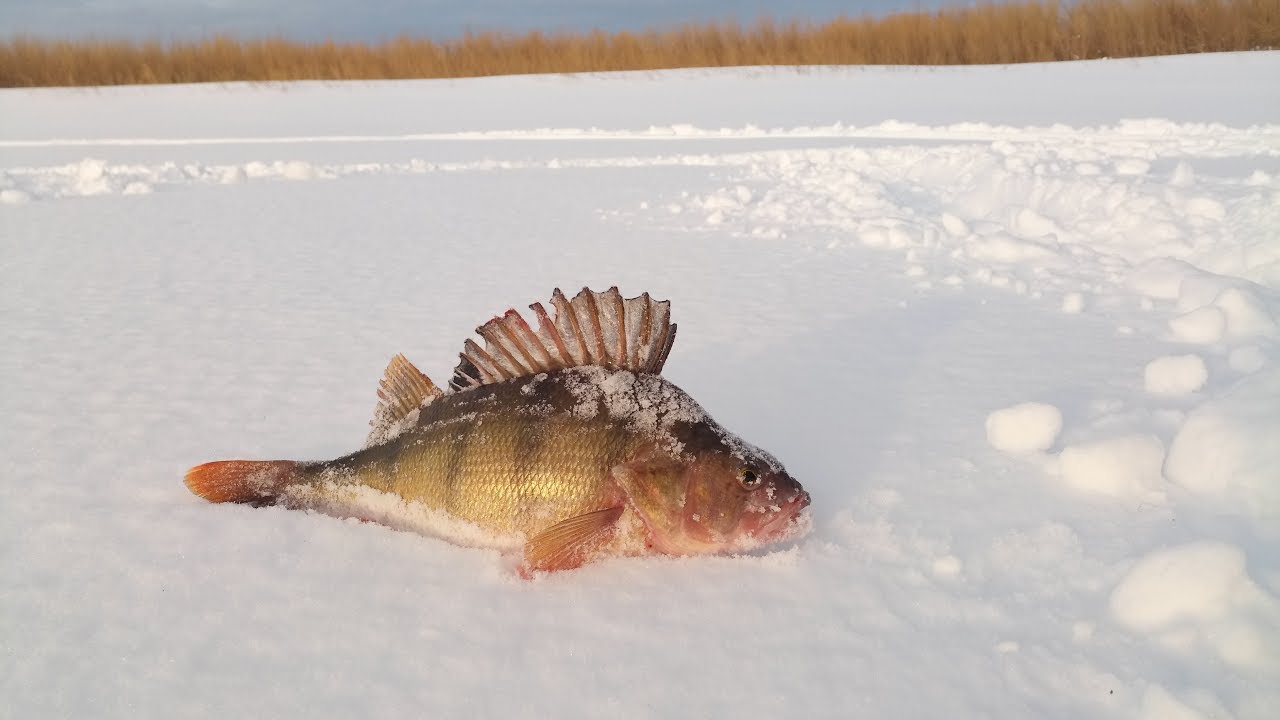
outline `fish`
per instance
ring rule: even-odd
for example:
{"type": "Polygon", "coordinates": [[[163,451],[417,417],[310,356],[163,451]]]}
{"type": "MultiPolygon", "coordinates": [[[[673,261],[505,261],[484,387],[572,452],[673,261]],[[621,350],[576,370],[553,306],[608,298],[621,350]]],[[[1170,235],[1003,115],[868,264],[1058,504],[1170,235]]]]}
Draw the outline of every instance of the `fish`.
{"type": "Polygon", "coordinates": [[[557,287],[551,296],[552,313],[537,301],[529,306],[538,322],[536,330],[513,308],[475,329],[483,344],[467,339],[446,390],[440,388],[401,354],[394,356],[383,374],[369,434],[362,449],[329,461],[229,460],[204,463],[188,470],[184,482],[193,494],[212,502],[275,505],[361,519],[441,537],[462,545],[495,548],[512,554],[522,575],[566,570],[611,557],[738,554],[805,534],[810,524],[810,496],[775,457],[722,428],[691,396],[661,375],[676,335],[668,301],[656,301],[647,293],[624,300],[616,286],[599,293],[584,287],[571,301],[557,287]]]}

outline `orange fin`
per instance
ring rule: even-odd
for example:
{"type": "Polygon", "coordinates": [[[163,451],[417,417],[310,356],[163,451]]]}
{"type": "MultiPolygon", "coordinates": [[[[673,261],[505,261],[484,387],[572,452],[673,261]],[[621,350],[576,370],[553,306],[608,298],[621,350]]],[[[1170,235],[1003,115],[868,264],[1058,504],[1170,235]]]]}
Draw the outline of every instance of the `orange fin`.
{"type": "Polygon", "coordinates": [[[570,301],[557,287],[550,301],[556,313],[553,319],[540,302],[530,305],[539,323],[536,332],[514,308],[479,327],[476,331],[484,341],[484,347],[468,339],[449,386],[459,390],[560,369],[591,365],[657,374],[662,370],[674,340],[676,326],[670,322],[670,302],[653,300],[648,293],[624,300],[615,286],[604,292],[595,292],[585,287],[570,301]]]}
{"type": "Polygon", "coordinates": [[[193,493],[211,502],[264,503],[272,502],[281,491],[296,480],[298,463],[290,461],[254,461],[232,460],[205,463],[192,468],[186,473],[185,483],[193,493]]]}
{"type": "Polygon", "coordinates": [[[612,533],[623,511],[622,505],[600,510],[569,518],[553,525],[528,541],[525,548],[523,569],[529,571],[552,571],[576,568],[588,561],[592,550],[598,548],[612,533]]]}
{"type": "Polygon", "coordinates": [[[378,394],[379,402],[376,406],[366,447],[382,443],[397,435],[404,420],[416,410],[440,396],[442,392],[426,375],[422,373],[402,354],[397,354],[390,361],[379,384],[378,394]]]}

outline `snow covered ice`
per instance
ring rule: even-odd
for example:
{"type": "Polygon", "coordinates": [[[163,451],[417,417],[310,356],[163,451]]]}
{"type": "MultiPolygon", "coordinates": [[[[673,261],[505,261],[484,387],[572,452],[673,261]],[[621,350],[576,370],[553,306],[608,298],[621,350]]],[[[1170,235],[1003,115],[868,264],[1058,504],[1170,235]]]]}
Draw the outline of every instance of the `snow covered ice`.
{"type": "Polygon", "coordinates": [[[1279,52],[1006,67],[750,69],[430,81],[0,91],[0,383],[0,446],[8,463],[0,493],[0,694],[12,717],[276,716],[721,717],[1271,718],[1280,698],[1280,139],[1279,52]],[[475,325],[561,288],[613,286],[669,299],[681,332],[665,373],[720,422],[774,452],[813,496],[813,532],[795,543],[741,557],[618,560],[524,582],[495,553],[324,515],[208,504],[186,492],[182,472],[206,459],[330,459],[361,443],[387,358],[402,351],[432,376],[445,376],[475,325]]]}

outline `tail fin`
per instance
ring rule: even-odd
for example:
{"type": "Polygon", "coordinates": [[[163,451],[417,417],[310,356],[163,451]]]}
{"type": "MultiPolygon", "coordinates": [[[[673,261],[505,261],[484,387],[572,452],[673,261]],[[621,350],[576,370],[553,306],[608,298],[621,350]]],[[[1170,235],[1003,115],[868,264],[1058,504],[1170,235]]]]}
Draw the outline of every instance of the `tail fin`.
{"type": "Polygon", "coordinates": [[[211,502],[264,503],[272,502],[282,490],[294,481],[299,464],[292,461],[254,461],[232,460],[205,463],[192,468],[186,473],[185,484],[195,494],[211,502]]]}

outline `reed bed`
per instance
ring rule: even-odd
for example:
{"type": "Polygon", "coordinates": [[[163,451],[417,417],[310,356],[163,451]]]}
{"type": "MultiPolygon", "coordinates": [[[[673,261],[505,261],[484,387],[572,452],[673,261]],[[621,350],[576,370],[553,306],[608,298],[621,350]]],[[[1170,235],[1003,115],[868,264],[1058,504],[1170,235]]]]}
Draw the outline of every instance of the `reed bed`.
{"type": "Polygon", "coordinates": [[[1280,0],[1080,0],[1076,2],[1029,2],[857,18],[842,18],[824,23],[761,21],[749,25],[713,23],[642,32],[526,33],[477,33],[444,42],[404,37],[377,44],[354,42],[294,42],[283,38],[245,39],[223,36],[187,42],[100,40],[58,40],[18,37],[0,41],[0,87],[19,87],[254,81],[440,78],[537,73],[564,73],[758,65],[938,65],[1016,63],[1280,48],[1280,0]]]}

